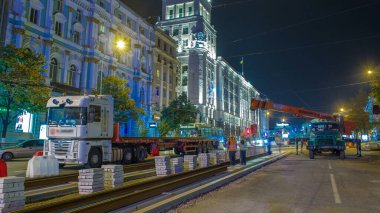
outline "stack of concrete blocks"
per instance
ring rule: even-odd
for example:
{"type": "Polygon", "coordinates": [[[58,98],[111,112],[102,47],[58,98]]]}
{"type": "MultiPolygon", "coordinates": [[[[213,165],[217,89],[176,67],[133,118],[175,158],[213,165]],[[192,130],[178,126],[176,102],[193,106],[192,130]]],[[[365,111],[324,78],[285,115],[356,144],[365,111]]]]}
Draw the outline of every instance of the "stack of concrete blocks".
{"type": "Polygon", "coordinates": [[[104,190],[104,172],[103,168],[96,168],[92,169],[84,169],[79,171],[79,181],[78,186],[79,190],[79,194],[89,194],[100,191],[104,190]]]}
{"type": "Polygon", "coordinates": [[[217,165],[218,163],[218,153],[216,152],[214,153],[209,153],[210,159],[210,164],[213,165],[217,165]]]}
{"type": "Polygon", "coordinates": [[[185,155],[184,158],[184,167],[185,171],[189,171],[194,170],[197,168],[197,155],[185,155]]]}
{"type": "Polygon", "coordinates": [[[210,158],[208,153],[200,153],[198,156],[198,164],[199,164],[201,168],[208,167],[210,164],[210,158]]]}
{"type": "Polygon", "coordinates": [[[177,174],[183,172],[183,170],[184,158],[182,157],[179,157],[171,159],[171,168],[172,174],[177,174]]]}
{"type": "Polygon", "coordinates": [[[219,152],[218,155],[218,163],[223,163],[227,161],[226,152],[219,152]]]}
{"type": "Polygon", "coordinates": [[[124,180],[124,170],[122,165],[103,165],[102,167],[104,170],[104,184],[105,188],[113,188],[121,186],[123,186],[124,180]]]}
{"type": "Polygon", "coordinates": [[[170,165],[170,157],[168,156],[157,156],[155,157],[155,161],[156,175],[159,176],[167,176],[171,174],[170,165]]]}
{"type": "Polygon", "coordinates": [[[13,177],[9,176],[11,177],[6,177],[0,178],[0,212],[7,212],[20,210],[24,208],[25,206],[25,195],[24,193],[25,189],[24,185],[25,181],[25,177],[13,177]]]}

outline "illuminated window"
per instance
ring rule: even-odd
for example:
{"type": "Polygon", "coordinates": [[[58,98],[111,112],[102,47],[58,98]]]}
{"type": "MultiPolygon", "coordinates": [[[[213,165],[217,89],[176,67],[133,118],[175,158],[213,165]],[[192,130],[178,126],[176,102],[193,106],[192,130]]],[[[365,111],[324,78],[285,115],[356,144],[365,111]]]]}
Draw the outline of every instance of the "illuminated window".
{"type": "Polygon", "coordinates": [[[173,19],[174,17],[174,5],[170,5],[172,6],[166,6],[166,19],[173,19]]]}
{"type": "Polygon", "coordinates": [[[193,15],[193,11],[194,3],[192,2],[188,2],[190,3],[186,3],[186,7],[185,12],[186,10],[186,16],[192,16],[193,15]]]}

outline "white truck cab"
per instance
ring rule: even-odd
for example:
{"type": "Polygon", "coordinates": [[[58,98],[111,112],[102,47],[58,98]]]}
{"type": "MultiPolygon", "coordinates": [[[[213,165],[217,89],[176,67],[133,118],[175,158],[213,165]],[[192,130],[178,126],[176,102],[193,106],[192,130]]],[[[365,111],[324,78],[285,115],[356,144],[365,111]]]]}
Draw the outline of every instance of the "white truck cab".
{"type": "Polygon", "coordinates": [[[58,160],[60,165],[71,164],[76,164],[85,165],[89,167],[100,167],[102,163],[110,161],[112,152],[111,141],[113,134],[113,98],[109,95],[87,95],[83,96],[70,96],[54,97],[50,98],[47,104],[48,111],[47,126],[47,140],[44,147],[44,155],[54,155],[58,160]]]}

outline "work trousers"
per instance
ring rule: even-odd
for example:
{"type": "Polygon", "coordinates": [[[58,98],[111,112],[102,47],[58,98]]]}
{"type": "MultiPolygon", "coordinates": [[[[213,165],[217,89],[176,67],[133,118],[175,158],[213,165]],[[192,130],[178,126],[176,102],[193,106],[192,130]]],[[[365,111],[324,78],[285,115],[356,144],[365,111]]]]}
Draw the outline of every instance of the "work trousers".
{"type": "Polygon", "coordinates": [[[236,151],[229,151],[229,153],[230,165],[233,166],[235,165],[236,157],[236,151]]]}
{"type": "Polygon", "coordinates": [[[240,150],[240,164],[242,165],[246,165],[246,150],[240,150]]]}

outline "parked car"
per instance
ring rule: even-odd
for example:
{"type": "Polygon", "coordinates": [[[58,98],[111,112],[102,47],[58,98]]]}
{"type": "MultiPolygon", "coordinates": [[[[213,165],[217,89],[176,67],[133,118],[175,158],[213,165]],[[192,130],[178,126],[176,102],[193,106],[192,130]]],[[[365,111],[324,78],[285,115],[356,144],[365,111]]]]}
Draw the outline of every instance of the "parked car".
{"type": "Polygon", "coordinates": [[[42,151],[43,151],[44,141],[45,140],[36,139],[34,140],[28,140],[15,144],[17,145],[5,147],[4,148],[0,150],[0,154],[1,158],[7,161],[9,161],[13,159],[14,158],[31,158],[35,152],[42,151]]]}

